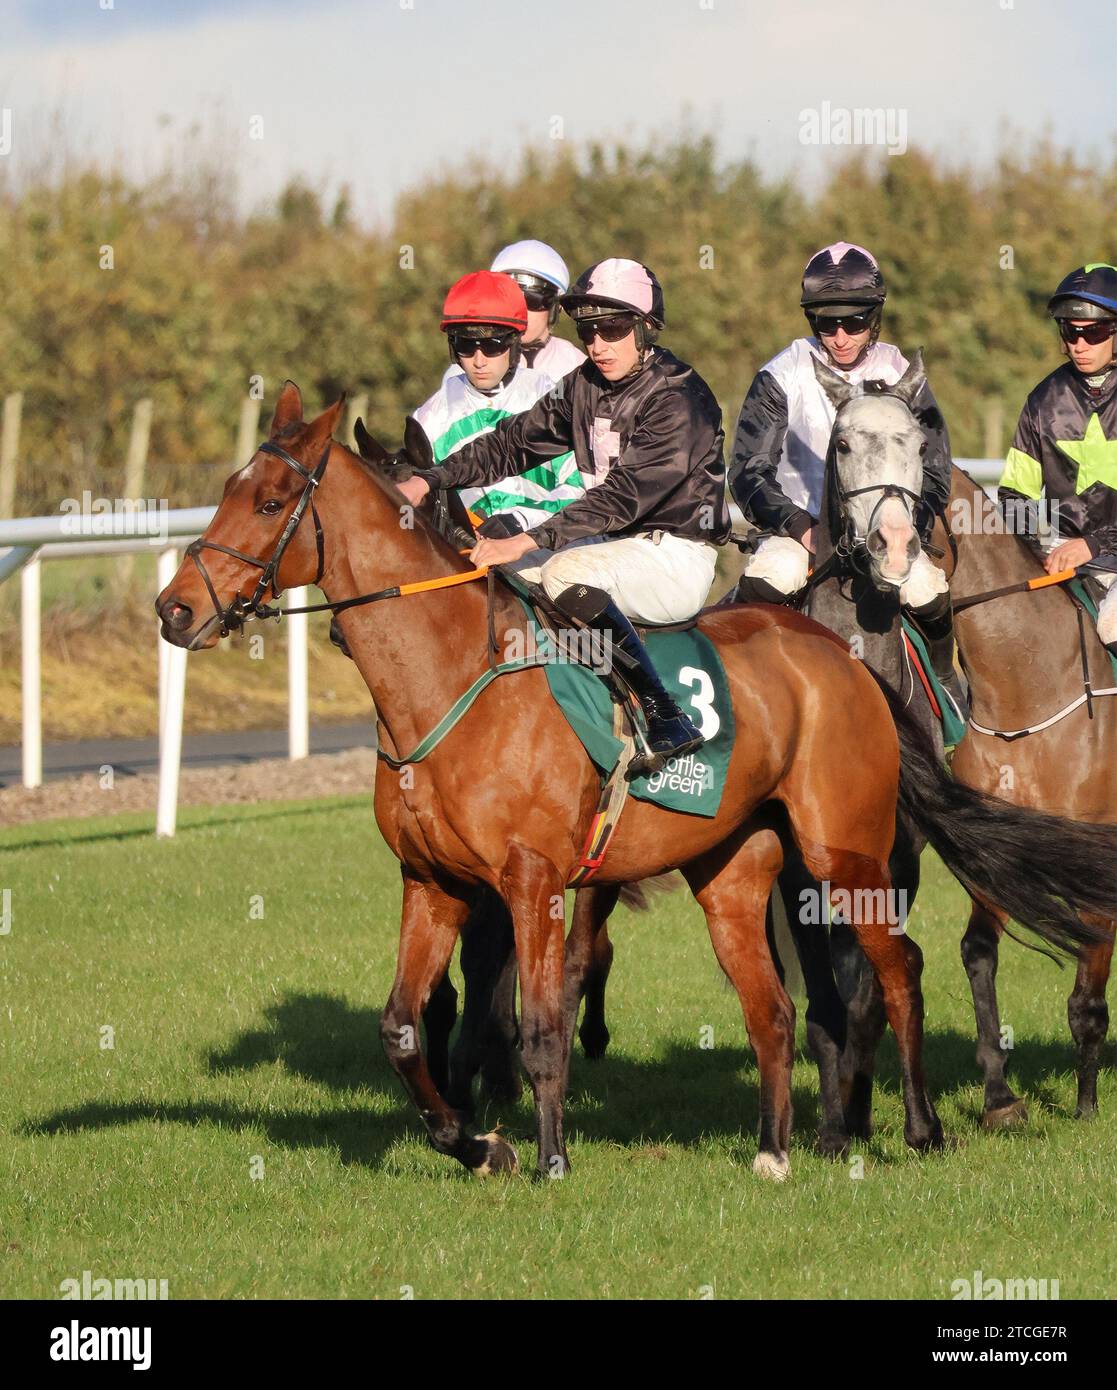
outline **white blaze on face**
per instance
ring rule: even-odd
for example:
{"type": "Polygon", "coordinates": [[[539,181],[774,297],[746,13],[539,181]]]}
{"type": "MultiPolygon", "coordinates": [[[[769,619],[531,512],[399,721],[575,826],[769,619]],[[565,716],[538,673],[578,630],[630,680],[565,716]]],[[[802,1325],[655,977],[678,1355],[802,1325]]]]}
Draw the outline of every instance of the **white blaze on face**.
{"type": "Polygon", "coordinates": [[[854,399],[842,410],[838,438],[848,444],[848,452],[837,450],[837,468],[845,492],[866,488],[874,489],[849,499],[844,506],[859,536],[864,538],[879,578],[899,587],[906,581],[921,546],[912,520],[914,501],[906,492],[920,497],[923,483],[922,430],[901,400],[871,394],[854,399]],[[903,487],[906,495],[883,498],[880,489],[886,485],[903,487]]]}

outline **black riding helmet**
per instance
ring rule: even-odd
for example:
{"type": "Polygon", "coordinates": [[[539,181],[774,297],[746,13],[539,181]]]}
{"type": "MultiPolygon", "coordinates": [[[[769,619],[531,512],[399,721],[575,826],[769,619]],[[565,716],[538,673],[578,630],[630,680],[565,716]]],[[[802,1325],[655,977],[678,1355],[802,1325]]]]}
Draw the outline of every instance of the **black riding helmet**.
{"type": "Polygon", "coordinates": [[[883,275],[874,257],[862,247],[842,241],[823,248],[812,257],[804,270],[800,303],[814,332],[816,317],[838,318],[846,316],[870,314],[870,336],[867,349],[878,341],[881,323],[881,312],[887,293],[883,275]]]}
{"type": "Polygon", "coordinates": [[[1091,320],[1117,319],[1117,267],[1106,263],[1090,263],[1073,271],[1062,280],[1048,304],[1048,311],[1054,319],[1091,320]]]}

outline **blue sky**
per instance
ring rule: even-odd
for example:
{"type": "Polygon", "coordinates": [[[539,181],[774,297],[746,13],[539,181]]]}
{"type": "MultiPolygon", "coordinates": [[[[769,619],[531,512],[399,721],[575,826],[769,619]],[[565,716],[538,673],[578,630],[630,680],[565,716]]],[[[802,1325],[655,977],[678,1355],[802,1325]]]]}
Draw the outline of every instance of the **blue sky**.
{"type": "Polygon", "coordinates": [[[1111,76],[1117,29],[1112,3],[1090,0],[641,0],[207,0],[80,0],[0,0],[0,106],[12,111],[12,163],[31,158],[53,139],[48,118],[60,119],[68,147],[143,174],[204,144],[236,171],[244,207],[269,197],[295,172],[330,191],[348,181],[365,221],[385,217],[401,188],[478,154],[499,165],[525,144],[550,145],[558,116],[567,142],[614,136],[643,140],[688,124],[716,136],[724,158],[751,156],[766,170],[816,181],[845,151],[802,144],[802,111],[876,106],[903,112],[908,143],[979,163],[1002,145],[1049,133],[1060,142],[1109,157],[1117,127],[1117,85],[1111,76]],[[263,117],[263,140],[248,138],[253,116],[263,117]]]}

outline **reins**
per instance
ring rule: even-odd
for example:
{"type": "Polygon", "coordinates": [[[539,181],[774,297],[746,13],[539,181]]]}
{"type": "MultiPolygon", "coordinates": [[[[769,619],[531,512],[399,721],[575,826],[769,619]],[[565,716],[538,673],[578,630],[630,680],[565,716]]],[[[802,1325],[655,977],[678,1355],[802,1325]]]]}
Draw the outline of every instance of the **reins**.
{"type": "MultiPolygon", "coordinates": [[[[258,451],[277,457],[304,479],[305,486],[269,560],[262,560],[237,549],[200,538],[186,549],[204,583],[221,624],[222,638],[249,621],[328,611],[335,613],[392,598],[445,589],[487,578],[487,668],[405,757],[397,757],[378,747],[376,756],[395,769],[425,759],[465,715],[488,684],[500,675],[541,665],[546,660],[538,654],[501,663],[496,660],[497,644],[494,622],[494,572],[488,566],[393,586],[350,598],[305,606],[278,608],[261,602],[269,587],[277,602],[280,596],[277,580],[282,558],[309,506],[314,520],[318,561],[315,584],[320,583],[324,570],[324,535],[312,497],[324,474],[332,442],[328,439],[317,466],[311,471],[273,441],[261,443],[258,451]],[[238,595],[223,609],[200,554],[207,549],[228,555],[263,571],[253,596],[247,600],[238,595]]],[[[471,521],[481,521],[470,514],[471,521]]]]}
{"type": "MultiPolygon", "coordinates": [[[[968,723],[976,732],[1010,741],[1050,728],[1085,704],[1089,719],[1094,717],[1094,702],[1097,698],[1117,696],[1117,687],[1093,689],[1089,673],[1088,654],[1083,603],[1069,588],[1066,592],[1076,611],[1083,689],[1082,694],[1045,720],[1016,730],[1000,730],[979,724],[971,715],[968,723]]],[[[1072,568],[962,598],[951,605],[956,613],[1006,595],[1038,591],[1051,586],[1067,584],[1078,577],[1078,569],[1072,568]]]]}
{"type": "Polygon", "coordinates": [[[1066,583],[1077,577],[1077,569],[1071,568],[1050,575],[1046,575],[964,597],[958,600],[952,600],[952,608],[955,613],[1000,597],[1018,593],[1034,591],[1054,585],[1066,583]]]}

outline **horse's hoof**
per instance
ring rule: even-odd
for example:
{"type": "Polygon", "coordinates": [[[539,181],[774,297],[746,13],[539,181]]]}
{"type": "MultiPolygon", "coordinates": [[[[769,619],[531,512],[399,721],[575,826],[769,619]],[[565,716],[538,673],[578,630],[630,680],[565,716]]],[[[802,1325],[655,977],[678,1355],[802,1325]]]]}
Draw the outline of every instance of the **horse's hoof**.
{"type": "Polygon", "coordinates": [[[982,1128],[989,1130],[1017,1128],[1027,1124],[1028,1114],[1024,1101],[1018,1098],[1006,1105],[985,1110],[982,1117],[982,1128]]]}
{"type": "Polygon", "coordinates": [[[848,1157],[850,1149],[850,1137],[839,1131],[831,1130],[829,1131],[820,1131],[817,1143],[818,1151],[822,1156],[837,1160],[843,1160],[848,1157]]]}
{"type": "Polygon", "coordinates": [[[519,1167],[518,1154],[514,1147],[499,1134],[494,1131],[477,1137],[486,1144],[486,1155],[482,1163],[469,1170],[477,1177],[486,1177],[501,1173],[516,1173],[519,1167]]]}
{"type": "Polygon", "coordinates": [[[782,1182],[791,1174],[788,1156],[762,1151],[757,1154],[752,1166],[755,1175],[776,1182],[782,1182]]]}
{"type": "Polygon", "coordinates": [[[913,1136],[905,1131],[905,1141],[908,1147],[919,1154],[942,1150],[945,1145],[944,1134],[940,1123],[936,1119],[932,1128],[925,1134],[913,1136]]]}
{"type": "Polygon", "coordinates": [[[601,1060],[605,1055],[610,1039],[608,1028],[603,1028],[599,1031],[583,1028],[579,1032],[579,1037],[585,1059],[592,1061],[601,1060]]]}

